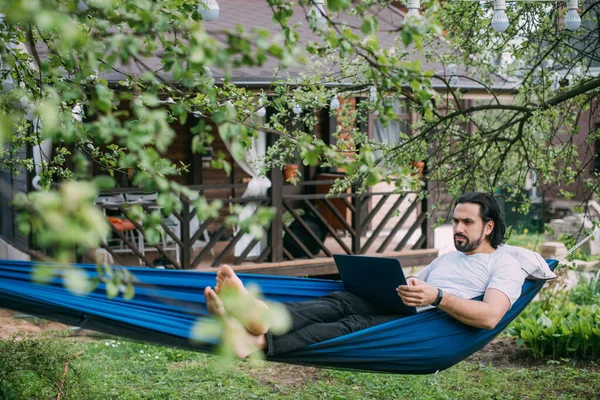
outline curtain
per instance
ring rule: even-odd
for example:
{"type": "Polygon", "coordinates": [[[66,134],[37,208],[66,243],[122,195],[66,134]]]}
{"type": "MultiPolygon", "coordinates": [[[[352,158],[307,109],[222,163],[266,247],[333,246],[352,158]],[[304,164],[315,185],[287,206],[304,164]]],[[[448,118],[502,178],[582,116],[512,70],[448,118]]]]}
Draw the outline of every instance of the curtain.
{"type": "MultiPolygon", "coordinates": [[[[244,159],[235,159],[235,161],[242,169],[242,170],[252,177],[242,197],[243,198],[262,197],[267,195],[267,191],[271,186],[271,181],[265,176],[261,176],[260,173],[266,153],[266,135],[263,131],[258,131],[258,137],[252,139],[252,146],[244,152],[244,159]]],[[[245,233],[235,246],[234,253],[236,257],[242,254],[253,239],[253,236],[245,233]]],[[[239,216],[241,221],[245,220],[254,214],[258,207],[258,203],[249,201],[243,209],[239,216]]],[[[256,244],[248,254],[247,257],[252,258],[258,257],[267,245],[266,235],[256,244]]],[[[264,122],[264,117],[259,117],[255,116],[255,121],[260,127],[264,122]]],[[[225,144],[231,154],[231,143],[226,139],[225,144]]]]}
{"type": "MultiPolygon", "coordinates": [[[[400,142],[400,132],[408,133],[408,123],[405,119],[389,120],[387,126],[384,126],[379,119],[375,119],[373,126],[373,138],[375,142],[384,143],[391,145],[396,144],[400,142]]],[[[407,114],[406,103],[403,99],[387,99],[388,104],[392,105],[395,114],[401,116],[399,115],[407,114]]],[[[377,151],[376,156],[381,158],[381,151],[377,151]]]]}

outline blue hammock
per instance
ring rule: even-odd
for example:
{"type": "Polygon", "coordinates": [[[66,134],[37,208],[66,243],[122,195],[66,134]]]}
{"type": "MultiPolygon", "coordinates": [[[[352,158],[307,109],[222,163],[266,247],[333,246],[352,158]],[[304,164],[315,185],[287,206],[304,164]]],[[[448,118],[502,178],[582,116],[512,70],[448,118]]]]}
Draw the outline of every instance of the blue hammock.
{"type": "MultiPolygon", "coordinates": [[[[134,299],[127,301],[120,297],[111,300],[107,298],[104,283],[88,296],[76,296],[64,288],[60,276],[48,284],[36,284],[30,278],[34,262],[0,260],[0,307],[37,315],[69,324],[134,339],[187,348],[205,352],[214,352],[216,343],[189,341],[192,326],[207,316],[203,293],[204,287],[215,285],[215,273],[137,268],[127,268],[137,279],[134,299]]],[[[521,296],[495,329],[489,331],[468,326],[439,310],[435,310],[400,319],[310,346],[298,351],[270,358],[274,361],[347,369],[378,371],[408,374],[425,374],[447,369],[482,348],[504,329],[525,307],[543,286],[545,281],[525,281],[521,296]]],[[[258,285],[267,299],[280,302],[294,302],[307,300],[343,289],[341,282],[315,279],[241,274],[240,277],[245,284],[252,282],[258,285]]],[[[85,271],[90,278],[97,276],[95,266],[79,264],[75,266],[85,271]]],[[[548,265],[553,269],[558,262],[551,260],[548,265]]]]}

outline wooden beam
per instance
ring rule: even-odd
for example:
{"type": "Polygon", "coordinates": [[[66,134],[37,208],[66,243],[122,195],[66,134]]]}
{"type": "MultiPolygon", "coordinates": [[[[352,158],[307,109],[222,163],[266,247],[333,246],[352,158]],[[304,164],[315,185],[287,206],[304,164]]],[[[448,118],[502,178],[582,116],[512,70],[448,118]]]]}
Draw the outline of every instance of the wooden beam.
{"type": "MultiPolygon", "coordinates": [[[[231,267],[238,273],[262,274],[284,276],[314,277],[324,275],[332,275],[338,273],[335,263],[332,257],[320,257],[313,259],[298,259],[291,261],[284,261],[276,263],[265,263],[247,264],[231,267]]],[[[404,268],[419,266],[426,266],[438,256],[438,249],[420,249],[395,252],[390,252],[380,255],[383,257],[393,257],[398,259],[404,268]]],[[[195,269],[198,271],[210,271],[215,272],[214,268],[204,268],[195,269]]]]}

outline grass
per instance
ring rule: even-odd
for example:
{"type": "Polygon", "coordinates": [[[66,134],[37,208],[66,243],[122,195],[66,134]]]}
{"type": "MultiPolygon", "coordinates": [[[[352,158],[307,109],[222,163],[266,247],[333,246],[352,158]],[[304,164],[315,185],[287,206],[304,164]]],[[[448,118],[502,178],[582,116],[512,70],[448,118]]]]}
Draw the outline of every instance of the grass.
{"type": "Polygon", "coordinates": [[[546,241],[544,234],[538,233],[528,233],[525,228],[525,232],[519,233],[513,232],[507,241],[507,244],[522,247],[533,251],[540,252],[542,244],[546,241]]]}
{"type": "MultiPolygon", "coordinates": [[[[56,369],[63,370],[64,358],[84,351],[71,360],[67,387],[62,399],[248,399],[392,399],[396,398],[443,399],[595,399],[600,391],[600,370],[592,363],[586,368],[577,368],[564,362],[528,368],[499,368],[474,362],[463,362],[452,368],[434,375],[416,376],[364,373],[319,369],[262,362],[238,361],[225,365],[219,357],[167,347],[108,339],[66,338],[52,338],[54,352],[60,351],[64,353],[62,358],[53,353],[38,355],[57,360],[56,369]]],[[[0,385],[0,398],[13,399],[48,399],[57,397],[56,386],[29,372],[12,375],[0,385]]]]}

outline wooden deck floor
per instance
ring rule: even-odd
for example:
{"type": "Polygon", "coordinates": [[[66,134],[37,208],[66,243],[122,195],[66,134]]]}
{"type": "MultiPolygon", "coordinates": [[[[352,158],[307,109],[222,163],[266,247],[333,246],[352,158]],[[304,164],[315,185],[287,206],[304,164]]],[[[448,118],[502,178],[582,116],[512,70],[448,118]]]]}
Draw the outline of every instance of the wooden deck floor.
{"type": "MultiPolygon", "coordinates": [[[[237,271],[244,273],[250,273],[289,276],[309,276],[316,277],[326,275],[333,275],[337,273],[333,258],[327,256],[322,252],[313,259],[304,258],[276,263],[267,262],[263,263],[245,262],[237,266],[233,266],[233,257],[225,258],[222,263],[229,263],[237,271]]],[[[395,251],[390,251],[383,253],[374,253],[385,238],[381,237],[376,239],[367,255],[386,257],[394,257],[399,259],[403,267],[407,268],[428,265],[438,254],[438,249],[426,249],[395,251]]],[[[332,254],[345,254],[340,245],[332,238],[328,238],[325,243],[332,254]]],[[[195,270],[202,271],[216,271],[216,267],[212,267],[213,257],[204,258],[195,270]]],[[[138,259],[129,254],[123,254],[119,256],[124,265],[138,266],[138,259]]],[[[215,248],[215,255],[227,246],[228,242],[219,242],[215,248]]],[[[152,260],[158,256],[158,252],[147,249],[147,259],[152,260]]],[[[349,248],[350,246],[350,238],[343,238],[349,248]]],[[[194,257],[201,249],[192,252],[194,257]]],[[[388,246],[393,249],[393,245],[388,246]]]]}

